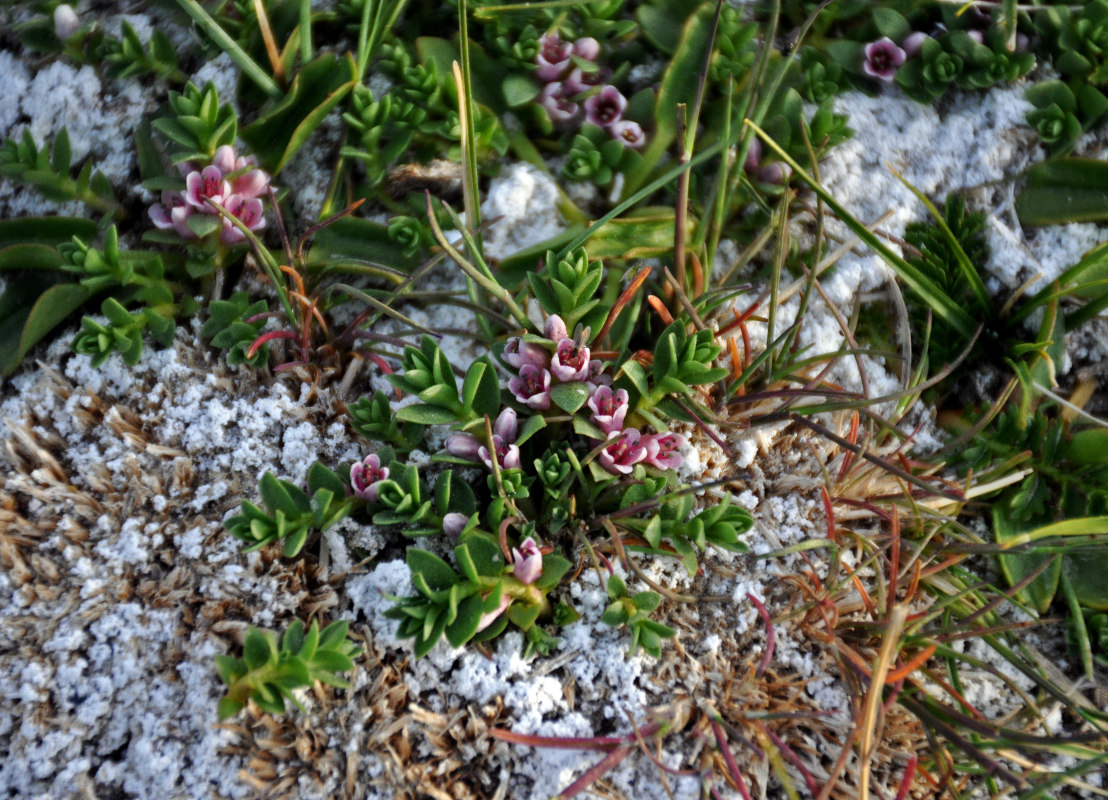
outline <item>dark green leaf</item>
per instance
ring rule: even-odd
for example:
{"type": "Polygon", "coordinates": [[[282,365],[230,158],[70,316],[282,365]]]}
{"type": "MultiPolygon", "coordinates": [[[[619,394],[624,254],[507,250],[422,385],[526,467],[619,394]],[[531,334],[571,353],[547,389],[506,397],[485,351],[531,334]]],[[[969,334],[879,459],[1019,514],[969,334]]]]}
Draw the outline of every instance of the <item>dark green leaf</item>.
{"type": "Polygon", "coordinates": [[[551,398],[557,406],[567,413],[572,414],[582,407],[588,399],[589,393],[587,386],[583,382],[560,383],[551,388],[551,398]]]}
{"type": "Polygon", "coordinates": [[[1108,221],[1108,163],[1096,159],[1080,158],[1060,158],[1037,164],[1028,171],[1028,184],[1017,198],[1016,207],[1021,223],[1031,225],[1044,225],[1083,221],[1108,221]]]}
{"type": "Polygon", "coordinates": [[[472,638],[476,633],[483,611],[483,601],[479,594],[471,594],[458,605],[457,614],[453,622],[446,627],[445,631],[447,639],[453,647],[459,647],[472,638]]]}
{"type": "Polygon", "coordinates": [[[19,281],[9,285],[0,299],[0,372],[8,376],[17,368],[28,351],[48,334],[80,308],[91,296],[90,290],[79,284],[56,284],[51,276],[42,274],[25,276],[19,281]]]}
{"type": "Polygon", "coordinates": [[[422,575],[430,588],[434,591],[447,590],[458,582],[458,576],[450,566],[441,558],[429,552],[413,548],[408,550],[407,561],[410,571],[422,575]]]}
{"type": "Polygon", "coordinates": [[[330,53],[326,53],[300,69],[284,99],[241,131],[241,136],[273,175],[278,174],[328,114],[357,82],[357,70],[352,56],[348,53],[341,59],[330,53]]]}
{"type": "Polygon", "coordinates": [[[273,634],[254,627],[250,627],[245,640],[244,649],[244,659],[248,667],[252,670],[258,669],[269,663],[271,659],[275,659],[277,654],[276,644],[273,634]]]}
{"type": "Polygon", "coordinates": [[[454,412],[440,406],[420,404],[416,405],[406,406],[398,410],[396,414],[397,419],[404,422],[412,422],[426,425],[447,424],[460,421],[458,415],[454,412]]]}

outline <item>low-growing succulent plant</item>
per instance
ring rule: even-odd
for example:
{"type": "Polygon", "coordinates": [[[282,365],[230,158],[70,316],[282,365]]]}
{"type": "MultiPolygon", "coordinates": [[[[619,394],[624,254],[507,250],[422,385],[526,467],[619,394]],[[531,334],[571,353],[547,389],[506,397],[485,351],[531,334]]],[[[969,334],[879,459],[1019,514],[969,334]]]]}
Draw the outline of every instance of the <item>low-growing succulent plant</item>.
{"type": "Polygon", "coordinates": [[[349,688],[349,684],[338,677],[339,673],[348,672],[354,668],[354,659],[361,651],[360,647],[347,639],[348,622],[336,620],[321,631],[314,620],[306,632],[302,621],[296,619],[281,638],[280,645],[272,632],[250,627],[246,636],[242,658],[223,655],[215,656],[216,667],[222,680],[229,688],[219,704],[219,718],[224,721],[238,713],[251,700],[265,711],[279,715],[286,711],[286,699],[301,710],[305,710],[293,693],[295,689],[311,687],[316,681],[338,688],[349,688]]]}

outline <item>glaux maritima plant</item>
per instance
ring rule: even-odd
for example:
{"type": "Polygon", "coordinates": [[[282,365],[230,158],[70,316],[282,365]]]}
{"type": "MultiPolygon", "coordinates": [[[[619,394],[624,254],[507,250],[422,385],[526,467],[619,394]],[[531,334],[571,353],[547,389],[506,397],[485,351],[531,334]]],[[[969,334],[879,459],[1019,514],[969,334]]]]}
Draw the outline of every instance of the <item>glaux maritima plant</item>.
{"type": "MultiPolygon", "coordinates": [[[[739,536],[753,524],[749,513],[727,502],[697,509],[691,488],[680,486],[675,470],[681,465],[687,437],[671,429],[674,420],[708,414],[701,404],[707,389],[730,373],[713,363],[721,351],[712,333],[676,320],[659,332],[653,354],[599,349],[616,341],[617,320],[624,305],[606,298],[603,266],[578,249],[561,258],[548,254],[544,271],[530,274],[527,285],[545,314],[541,333],[525,330],[494,349],[499,365],[488,356],[471,363],[459,382],[449,358],[430,335],[402,350],[399,369],[387,377],[396,389],[420,401],[394,411],[381,391],[349,406],[353,430],[379,444],[362,461],[336,473],[318,464],[309,472],[307,492],[267,474],[261,485],[267,512],[248,502],[227,524],[232,533],[255,547],[282,540],[286,556],[299,552],[311,535],[347,515],[378,526],[397,526],[409,537],[445,535],[455,540],[453,565],[434,553],[412,548],[407,552],[415,595],[398,599],[388,614],[400,621],[399,636],[414,639],[416,656],[424,656],[443,635],[454,646],[491,639],[512,625],[524,632],[527,651],[546,651],[555,640],[542,623],[564,624],[578,618],[574,610],[549,598],[573,564],[566,556],[570,544],[583,544],[586,551],[620,553],[627,569],[637,569],[627,552],[647,552],[680,559],[690,575],[697,571],[697,555],[709,545],[743,551],[739,536]],[[422,470],[406,462],[406,454],[420,445],[429,426],[450,426],[443,450],[433,460],[450,468],[422,470]]],[[[605,614],[605,622],[630,625],[635,645],[655,654],[668,629],[646,618],[662,598],[630,597],[635,612],[605,614]]],[[[624,593],[612,598],[622,608],[624,593]]]]}

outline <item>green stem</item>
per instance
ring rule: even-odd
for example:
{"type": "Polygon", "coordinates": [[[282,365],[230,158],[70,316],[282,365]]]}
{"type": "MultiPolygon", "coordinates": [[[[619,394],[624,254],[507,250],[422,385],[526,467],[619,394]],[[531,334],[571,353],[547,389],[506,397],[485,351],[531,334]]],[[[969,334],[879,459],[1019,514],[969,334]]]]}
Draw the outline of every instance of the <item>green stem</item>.
{"type": "Polygon", "coordinates": [[[212,39],[220,48],[226,52],[245,74],[268,95],[275,98],[283,95],[281,88],[238,44],[206,10],[195,0],[178,0],[178,4],[212,39]]]}
{"type": "Polygon", "coordinates": [[[311,0],[300,0],[299,14],[300,18],[300,34],[301,56],[303,63],[307,64],[312,60],[313,52],[312,33],[311,10],[311,0]]]}

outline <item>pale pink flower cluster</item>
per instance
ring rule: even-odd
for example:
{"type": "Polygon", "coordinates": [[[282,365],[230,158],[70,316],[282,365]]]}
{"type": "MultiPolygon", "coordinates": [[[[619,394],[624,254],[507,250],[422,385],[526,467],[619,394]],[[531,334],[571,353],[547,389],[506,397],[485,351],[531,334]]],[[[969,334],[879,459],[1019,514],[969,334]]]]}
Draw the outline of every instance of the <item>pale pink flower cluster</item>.
{"type": "Polygon", "coordinates": [[[546,84],[539,95],[539,102],[547,111],[552,122],[562,127],[580,120],[583,105],[586,120],[605,130],[611,137],[634,149],[642,148],[647,140],[639,123],[622,118],[628,101],[615,87],[605,84],[611,73],[607,68],[599,66],[589,72],[576,65],[572,57],[595,64],[600,52],[600,46],[596,39],[589,37],[580,38],[571,43],[561,41],[558,32],[545,33],[539,40],[540,48],[535,58],[537,77],[546,84]]]}
{"type": "MultiPolygon", "coordinates": [[[[219,215],[219,211],[207,201],[217,202],[251,231],[258,231],[265,227],[262,198],[270,186],[270,175],[256,167],[256,158],[236,156],[231,145],[223,145],[217,149],[211,164],[200,169],[190,163],[181,165],[181,172],[185,176],[186,188],[184,192],[167,190],[162,192],[161,202],[150,207],[149,214],[155,226],[161,229],[172,229],[185,240],[198,238],[186,221],[194,214],[219,215]]],[[[221,243],[228,245],[242,242],[246,236],[229,220],[224,217],[220,234],[221,243]]]]}
{"type": "Polygon", "coordinates": [[[602,361],[591,358],[590,348],[570,338],[564,322],[559,316],[553,315],[546,320],[544,334],[556,345],[553,356],[542,346],[514,337],[507,342],[503,358],[505,362],[519,371],[519,375],[509,380],[509,389],[517,401],[536,411],[544,411],[550,408],[552,387],[560,383],[583,382],[592,390],[599,384],[611,384],[611,378],[602,373],[602,361]]]}
{"type": "Polygon", "coordinates": [[[625,389],[612,389],[612,378],[603,372],[603,362],[592,358],[589,348],[570,338],[564,322],[559,316],[553,315],[546,320],[544,334],[556,345],[553,356],[542,346],[515,338],[508,340],[503,359],[518,370],[520,375],[509,380],[509,389],[517,401],[537,411],[547,410],[550,406],[552,385],[570,382],[583,382],[590,392],[587,405],[592,415],[591,420],[607,438],[607,444],[598,456],[599,462],[607,471],[618,474],[629,474],[637,463],[642,462],[659,469],[671,469],[681,464],[680,448],[684,445],[684,437],[672,433],[643,435],[636,428],[625,428],[625,421],[629,408],[629,395],[625,389]]]}

